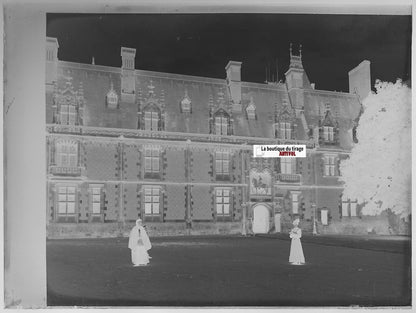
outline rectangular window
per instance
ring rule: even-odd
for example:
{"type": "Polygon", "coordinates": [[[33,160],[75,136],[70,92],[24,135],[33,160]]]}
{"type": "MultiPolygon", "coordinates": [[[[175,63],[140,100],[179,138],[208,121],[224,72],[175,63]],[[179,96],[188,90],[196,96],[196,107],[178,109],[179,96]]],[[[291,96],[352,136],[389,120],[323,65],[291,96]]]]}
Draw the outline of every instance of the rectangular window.
{"type": "Polygon", "coordinates": [[[350,211],[351,217],[356,217],[357,215],[357,209],[356,211],[357,202],[351,202],[350,205],[350,211]]]}
{"type": "Polygon", "coordinates": [[[291,158],[280,158],[280,162],[281,172],[283,174],[291,174],[293,173],[292,169],[293,163],[293,159],[291,158]]]}
{"type": "Polygon", "coordinates": [[[324,140],[327,141],[334,141],[334,131],[333,127],[323,127],[324,140]]]}
{"type": "Polygon", "coordinates": [[[160,188],[158,187],[145,187],[145,214],[148,215],[159,215],[160,213],[160,188]]]}
{"type": "Polygon", "coordinates": [[[228,133],[228,119],[225,117],[217,117],[219,116],[215,117],[215,134],[220,135],[227,135],[228,133]]]}
{"type": "Polygon", "coordinates": [[[47,61],[53,61],[54,59],[53,55],[53,51],[51,50],[47,50],[47,61]]]}
{"type": "Polygon", "coordinates": [[[349,202],[343,201],[342,202],[342,217],[348,217],[349,215],[349,202]]]}
{"type": "Polygon", "coordinates": [[[230,214],[230,190],[228,189],[217,189],[216,192],[216,210],[217,216],[229,216],[230,214]]]}
{"type": "Polygon", "coordinates": [[[328,225],[328,210],[321,210],[321,221],[322,225],[328,225]]]}
{"type": "Polygon", "coordinates": [[[294,214],[298,214],[299,212],[299,193],[294,192],[291,194],[292,198],[292,213],[294,214]]]}
{"type": "Polygon", "coordinates": [[[60,123],[63,125],[74,125],[76,124],[76,120],[77,114],[76,109],[74,105],[61,105],[60,108],[60,123]]]}
{"type": "Polygon", "coordinates": [[[61,105],[60,110],[60,123],[64,125],[67,125],[68,123],[68,105],[61,105]]]}
{"type": "Polygon", "coordinates": [[[68,109],[68,125],[75,125],[76,123],[76,110],[74,106],[70,105],[68,109]]]}
{"type": "Polygon", "coordinates": [[[91,188],[92,204],[92,214],[101,214],[101,188],[97,187],[93,187],[95,188],[91,188]]]}
{"type": "Polygon", "coordinates": [[[357,201],[351,201],[350,199],[342,198],[342,217],[356,217],[357,215],[357,201]]]}
{"type": "Polygon", "coordinates": [[[291,139],[291,124],[289,123],[282,123],[284,122],[280,123],[280,135],[281,139],[291,139]]]}
{"type": "Polygon", "coordinates": [[[62,187],[58,187],[58,214],[61,215],[70,215],[75,214],[75,187],[65,186],[60,186],[62,187]]]}
{"type": "Polygon", "coordinates": [[[147,112],[146,110],[144,119],[145,123],[145,130],[149,130],[156,131],[158,130],[159,119],[159,115],[158,112],[148,111],[147,112]]]}
{"type": "Polygon", "coordinates": [[[64,167],[77,167],[78,163],[78,148],[76,143],[64,143],[62,142],[57,144],[57,156],[56,160],[57,162],[57,166],[64,167]]]}
{"type": "Polygon", "coordinates": [[[325,163],[325,176],[335,176],[335,156],[326,156],[324,157],[325,163]]]}
{"type": "Polygon", "coordinates": [[[228,152],[218,151],[216,153],[216,164],[215,162],[216,167],[215,167],[217,176],[218,175],[229,175],[229,154],[228,152]]]}
{"type": "Polygon", "coordinates": [[[155,149],[147,148],[145,150],[145,172],[148,173],[159,173],[160,169],[160,153],[159,149],[155,149]]]}

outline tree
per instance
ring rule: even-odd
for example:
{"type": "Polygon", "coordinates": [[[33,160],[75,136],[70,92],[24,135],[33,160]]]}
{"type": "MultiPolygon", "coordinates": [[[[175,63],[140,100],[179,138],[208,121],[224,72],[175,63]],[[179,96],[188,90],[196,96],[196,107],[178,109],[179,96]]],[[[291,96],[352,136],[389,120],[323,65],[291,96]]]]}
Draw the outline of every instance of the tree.
{"type": "Polygon", "coordinates": [[[363,111],[357,129],[357,136],[358,142],[354,146],[348,159],[341,162],[340,167],[342,178],[345,184],[344,197],[363,203],[362,213],[366,215],[376,215],[388,209],[403,217],[410,214],[411,203],[411,90],[400,79],[395,83],[382,82],[378,80],[375,85],[376,93],[371,93],[363,102],[363,111]]]}

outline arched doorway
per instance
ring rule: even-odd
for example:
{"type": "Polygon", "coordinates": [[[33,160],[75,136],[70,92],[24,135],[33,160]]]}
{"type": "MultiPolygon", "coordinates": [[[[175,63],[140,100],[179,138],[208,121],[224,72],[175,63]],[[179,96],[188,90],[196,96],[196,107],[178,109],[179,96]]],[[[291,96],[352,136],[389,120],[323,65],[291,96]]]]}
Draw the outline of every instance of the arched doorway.
{"type": "Polygon", "coordinates": [[[270,220],[269,222],[270,217],[268,208],[264,205],[260,204],[253,207],[253,231],[256,235],[256,233],[260,234],[264,234],[269,232],[270,224],[270,220]]]}

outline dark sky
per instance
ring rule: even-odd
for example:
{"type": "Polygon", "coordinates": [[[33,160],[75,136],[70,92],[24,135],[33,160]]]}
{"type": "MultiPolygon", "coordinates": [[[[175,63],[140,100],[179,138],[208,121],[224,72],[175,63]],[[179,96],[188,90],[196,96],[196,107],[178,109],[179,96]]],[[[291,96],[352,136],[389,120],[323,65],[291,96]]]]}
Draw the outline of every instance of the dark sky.
{"type": "Polygon", "coordinates": [[[136,69],[221,78],[225,78],[225,65],[231,60],[242,61],[242,81],[263,82],[265,78],[265,69],[268,65],[272,73],[276,73],[276,57],[278,61],[279,78],[282,78],[289,65],[289,43],[293,42],[296,54],[298,43],[302,44],[303,65],[311,82],[316,82],[316,89],[348,91],[348,72],[366,58],[371,62],[372,80],[379,79],[393,82],[397,78],[410,79],[411,40],[411,16],[363,15],[277,14],[127,14],[123,15],[47,14],[47,36],[57,37],[59,42],[59,60],[89,63],[94,55],[96,64],[119,67],[121,63],[120,46],[136,48],[136,69]]]}

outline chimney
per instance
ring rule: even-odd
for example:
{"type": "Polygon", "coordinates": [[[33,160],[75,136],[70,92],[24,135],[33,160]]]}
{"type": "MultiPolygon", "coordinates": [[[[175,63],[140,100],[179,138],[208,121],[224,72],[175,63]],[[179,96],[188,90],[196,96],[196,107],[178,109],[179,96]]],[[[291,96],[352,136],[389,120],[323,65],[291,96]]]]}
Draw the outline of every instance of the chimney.
{"type": "Polygon", "coordinates": [[[232,104],[232,108],[233,112],[242,112],[241,95],[241,66],[242,62],[233,61],[229,61],[225,68],[226,72],[227,78],[226,78],[228,90],[231,98],[232,104]]]}
{"type": "Polygon", "coordinates": [[[349,77],[349,92],[358,95],[361,101],[368,96],[371,91],[371,80],[370,61],[364,59],[358,66],[353,69],[348,73],[349,77]]]}
{"type": "Polygon", "coordinates": [[[122,71],[121,78],[121,94],[123,102],[135,102],[135,61],[136,49],[132,48],[121,47],[122,66],[121,67],[122,71]]]}
{"type": "Polygon", "coordinates": [[[53,90],[53,85],[57,80],[57,72],[58,54],[58,50],[59,46],[58,41],[56,38],[48,37],[46,39],[46,88],[48,89],[52,88],[53,90]]]}
{"type": "Polygon", "coordinates": [[[122,65],[122,69],[127,69],[134,70],[135,68],[135,61],[136,49],[123,47],[121,49],[122,65]]]}

